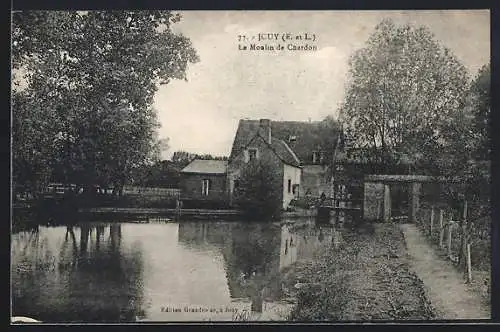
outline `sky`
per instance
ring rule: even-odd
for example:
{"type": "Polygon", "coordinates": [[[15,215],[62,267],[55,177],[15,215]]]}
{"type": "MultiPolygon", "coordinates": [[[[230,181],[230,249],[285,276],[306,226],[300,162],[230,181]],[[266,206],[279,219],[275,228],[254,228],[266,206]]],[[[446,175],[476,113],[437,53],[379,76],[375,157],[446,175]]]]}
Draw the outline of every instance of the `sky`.
{"type": "MultiPolygon", "coordinates": [[[[187,81],[175,80],[159,88],[154,103],[161,125],[160,138],[169,138],[170,149],[164,153],[163,158],[168,159],[174,151],[182,150],[194,153],[228,156],[239,120],[243,118],[258,119],[309,121],[321,120],[328,115],[336,116],[345,92],[349,58],[357,49],[362,48],[375,27],[382,19],[389,18],[398,24],[410,23],[417,26],[427,26],[441,44],[451,49],[454,54],[466,67],[471,77],[485,64],[490,61],[490,14],[488,10],[450,10],[444,11],[182,11],[182,21],[172,26],[173,31],[190,38],[200,58],[198,63],[189,65],[187,72],[187,81]],[[239,44],[250,44],[238,41],[238,35],[256,36],[260,33],[288,33],[295,35],[307,33],[316,39],[306,43],[317,46],[317,51],[249,51],[239,50],[239,44]]],[[[292,41],[298,45],[304,45],[305,41],[292,41]]],[[[273,41],[266,44],[275,45],[280,42],[273,41]]]]}

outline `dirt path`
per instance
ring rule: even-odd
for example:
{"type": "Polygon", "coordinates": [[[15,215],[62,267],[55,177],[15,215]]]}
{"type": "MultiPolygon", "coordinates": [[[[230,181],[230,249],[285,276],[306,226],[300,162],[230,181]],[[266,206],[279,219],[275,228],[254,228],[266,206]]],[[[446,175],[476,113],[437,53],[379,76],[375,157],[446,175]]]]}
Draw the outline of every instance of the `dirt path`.
{"type": "Polygon", "coordinates": [[[436,318],[441,319],[487,319],[491,318],[491,313],[490,308],[484,306],[479,297],[468,290],[465,280],[460,272],[455,269],[450,262],[444,261],[435,253],[433,248],[428,244],[426,239],[414,224],[403,224],[401,227],[406,241],[411,267],[417,275],[424,283],[429,299],[436,311],[436,318]]]}

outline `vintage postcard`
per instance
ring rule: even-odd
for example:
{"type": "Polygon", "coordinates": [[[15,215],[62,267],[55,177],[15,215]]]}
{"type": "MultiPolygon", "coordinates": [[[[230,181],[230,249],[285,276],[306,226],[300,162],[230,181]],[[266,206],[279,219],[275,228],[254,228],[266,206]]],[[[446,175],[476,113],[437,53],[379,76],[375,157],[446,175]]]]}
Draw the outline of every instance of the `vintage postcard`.
{"type": "Polygon", "coordinates": [[[368,322],[491,319],[490,116],[490,10],[381,11],[114,11],[12,11],[12,100],[11,323],[31,323],[256,322],[368,322]]]}

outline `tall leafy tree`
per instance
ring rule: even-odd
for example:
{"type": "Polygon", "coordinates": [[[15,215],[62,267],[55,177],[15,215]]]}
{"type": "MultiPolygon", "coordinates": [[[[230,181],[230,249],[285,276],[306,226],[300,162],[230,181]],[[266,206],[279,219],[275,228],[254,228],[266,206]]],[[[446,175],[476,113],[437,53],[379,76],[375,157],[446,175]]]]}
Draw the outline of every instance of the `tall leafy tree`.
{"type": "Polygon", "coordinates": [[[187,37],[172,33],[171,26],[180,20],[180,15],[167,11],[67,11],[63,12],[29,11],[25,12],[14,12],[12,16],[12,64],[15,75],[13,89],[13,152],[14,166],[20,180],[26,177],[41,180],[40,176],[27,176],[28,173],[48,169],[59,178],[86,187],[96,183],[121,187],[127,181],[133,169],[151,161],[157,155],[162,142],[158,141],[156,131],[158,126],[156,111],[152,108],[153,98],[159,84],[168,84],[171,79],[186,79],[187,64],[200,60],[187,37]]]}
{"type": "Polygon", "coordinates": [[[467,147],[470,152],[470,157],[467,163],[466,174],[469,185],[467,189],[468,200],[472,202],[472,208],[475,205],[479,206],[480,214],[485,215],[489,215],[490,211],[490,197],[491,193],[490,188],[491,174],[490,167],[491,147],[490,142],[491,136],[490,132],[491,100],[491,73],[490,64],[486,64],[480,69],[472,82],[470,87],[469,102],[468,106],[472,115],[471,125],[469,129],[472,137],[467,143],[467,147]]]}
{"type": "Polygon", "coordinates": [[[473,126],[473,130],[475,134],[475,157],[480,160],[489,160],[491,151],[490,144],[490,130],[491,102],[491,68],[490,64],[486,64],[478,72],[471,85],[470,98],[471,96],[470,102],[474,117],[473,126]]]}
{"type": "Polygon", "coordinates": [[[344,104],[341,113],[348,142],[364,150],[365,154],[375,161],[392,162],[421,162],[438,170],[444,168],[447,158],[441,158],[443,151],[457,147],[450,143],[466,133],[461,130],[466,119],[464,108],[468,86],[467,70],[448,49],[442,46],[427,28],[409,25],[397,26],[390,20],[384,20],[377,26],[364,47],[356,52],[350,59],[350,79],[344,104]]]}

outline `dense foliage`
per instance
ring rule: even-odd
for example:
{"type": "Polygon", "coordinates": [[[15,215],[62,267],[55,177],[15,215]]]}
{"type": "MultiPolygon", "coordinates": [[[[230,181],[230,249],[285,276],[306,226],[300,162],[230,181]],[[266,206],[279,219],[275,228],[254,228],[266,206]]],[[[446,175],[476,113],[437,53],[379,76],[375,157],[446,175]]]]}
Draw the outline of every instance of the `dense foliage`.
{"type": "Polygon", "coordinates": [[[187,64],[199,61],[189,39],[171,32],[171,25],[180,20],[180,16],[167,11],[87,11],[29,11],[12,13],[13,117],[13,172],[15,185],[23,186],[35,194],[49,180],[76,184],[84,188],[95,184],[120,188],[128,181],[133,170],[156,159],[166,143],[158,139],[156,130],[159,126],[153,105],[153,98],[159,84],[166,84],[172,79],[186,79],[187,64]]]}
{"type": "Polygon", "coordinates": [[[346,147],[357,148],[369,161],[390,164],[406,163],[414,166],[412,171],[424,174],[437,174],[460,179],[459,183],[446,183],[434,186],[422,199],[431,205],[442,204],[452,210],[455,218],[462,220],[464,205],[467,200],[469,227],[487,231],[491,225],[490,210],[490,117],[491,107],[490,84],[490,64],[484,65],[471,81],[465,68],[449,50],[441,45],[427,28],[408,25],[398,26],[389,20],[384,20],[377,26],[364,47],[356,52],[350,60],[350,80],[345,101],[341,111],[341,119],[346,133],[346,147]]]}
{"type": "Polygon", "coordinates": [[[279,194],[282,189],[279,176],[278,178],[275,173],[277,171],[258,160],[248,164],[243,168],[238,181],[238,186],[235,185],[234,194],[236,204],[246,212],[251,218],[266,219],[272,219],[279,216],[281,208],[281,199],[282,195],[279,194]]]}
{"type": "Polygon", "coordinates": [[[465,107],[468,88],[467,70],[448,49],[440,45],[428,29],[409,25],[398,26],[389,20],[384,20],[377,26],[364,47],[356,52],[350,59],[350,77],[346,99],[341,111],[347,138],[350,144],[363,149],[363,153],[374,161],[391,162],[409,162],[418,163],[432,170],[449,160],[442,157],[443,153],[459,147],[453,144],[458,139],[467,136],[465,107]]]}
{"type": "Polygon", "coordinates": [[[341,111],[341,120],[344,126],[347,145],[360,149],[365,157],[375,162],[394,163],[412,163],[415,169],[425,174],[435,174],[464,177],[471,183],[484,180],[489,171],[488,163],[489,157],[490,68],[487,64],[481,69],[471,84],[465,68],[449,50],[441,45],[427,28],[408,25],[398,26],[389,20],[384,20],[377,26],[364,47],[356,52],[350,60],[350,80],[345,101],[341,111]]]}
{"type": "Polygon", "coordinates": [[[171,159],[172,162],[182,167],[186,166],[191,162],[196,159],[207,160],[225,160],[229,159],[225,156],[216,156],[209,154],[200,154],[192,153],[185,151],[175,151],[172,156],[171,159]]]}

